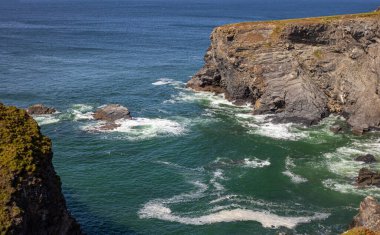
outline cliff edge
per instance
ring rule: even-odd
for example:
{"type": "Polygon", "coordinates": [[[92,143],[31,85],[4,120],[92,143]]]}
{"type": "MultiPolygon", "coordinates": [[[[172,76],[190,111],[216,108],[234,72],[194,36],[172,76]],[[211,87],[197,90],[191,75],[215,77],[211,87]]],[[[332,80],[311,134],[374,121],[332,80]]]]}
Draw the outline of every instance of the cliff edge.
{"type": "Polygon", "coordinates": [[[53,156],[50,139],[42,135],[36,122],[23,110],[18,109],[14,107],[7,107],[0,103],[0,234],[81,234],[80,226],[76,222],[70,215],[66,207],[64,198],[61,192],[61,184],[60,179],[55,172],[52,163],[52,156],[53,156]]]}
{"type": "Polygon", "coordinates": [[[347,15],[262,22],[252,22],[227,25],[215,28],[211,35],[211,44],[204,58],[205,66],[196,73],[188,83],[188,87],[201,91],[211,91],[225,94],[228,99],[238,102],[251,102],[254,106],[254,114],[275,114],[275,120],[282,122],[298,122],[310,125],[316,123],[331,113],[337,113],[345,116],[355,132],[359,134],[372,128],[380,128],[380,97],[379,93],[380,83],[380,12],[375,12],[347,15]]]}

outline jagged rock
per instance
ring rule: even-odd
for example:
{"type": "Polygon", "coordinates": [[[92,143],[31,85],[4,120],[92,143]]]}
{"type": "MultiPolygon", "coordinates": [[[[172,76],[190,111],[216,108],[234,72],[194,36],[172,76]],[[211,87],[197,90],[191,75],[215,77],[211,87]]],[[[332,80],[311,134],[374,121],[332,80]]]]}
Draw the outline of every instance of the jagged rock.
{"type": "Polygon", "coordinates": [[[52,156],[53,156],[50,139],[42,135],[36,122],[27,114],[25,110],[21,110],[14,107],[7,107],[0,104],[0,215],[0,234],[39,234],[43,235],[54,234],[66,235],[77,234],[82,234],[80,227],[67,210],[65,200],[61,191],[61,184],[60,179],[57,175],[52,164],[52,156]]]}
{"type": "Polygon", "coordinates": [[[277,121],[284,121],[300,122],[308,125],[316,123],[331,113],[346,114],[348,124],[353,127],[353,132],[360,135],[365,131],[374,128],[380,128],[380,96],[378,82],[380,78],[380,28],[380,12],[373,12],[364,14],[340,16],[265,22],[253,22],[232,24],[215,28],[211,35],[211,44],[204,58],[206,64],[192,78],[187,85],[195,90],[224,92],[229,100],[246,101],[254,104],[254,114],[275,114],[277,121]]]}
{"type": "Polygon", "coordinates": [[[376,162],[376,158],[373,155],[369,154],[365,154],[367,155],[362,155],[355,158],[355,161],[361,161],[367,163],[372,163],[376,162]]]}
{"type": "Polygon", "coordinates": [[[110,122],[115,122],[116,120],[123,119],[132,119],[130,112],[127,108],[118,104],[110,104],[98,109],[93,115],[96,120],[100,120],[110,122]]]}
{"type": "Polygon", "coordinates": [[[33,115],[39,115],[52,114],[56,112],[56,110],[54,108],[48,107],[42,104],[36,104],[27,108],[27,110],[28,114],[33,115]]]}
{"type": "Polygon", "coordinates": [[[335,134],[339,133],[342,129],[343,128],[339,125],[334,125],[329,128],[331,132],[335,133],[335,134]]]}
{"type": "Polygon", "coordinates": [[[359,227],[364,227],[364,228],[372,231],[373,232],[377,232],[373,234],[379,234],[380,230],[380,205],[376,199],[371,196],[367,196],[360,204],[359,212],[354,218],[351,224],[350,223],[350,228],[359,227]]]}
{"type": "Polygon", "coordinates": [[[375,186],[380,187],[380,173],[376,172],[374,172],[366,168],[363,168],[359,170],[359,174],[357,178],[357,185],[362,187],[365,186],[375,186]]]}

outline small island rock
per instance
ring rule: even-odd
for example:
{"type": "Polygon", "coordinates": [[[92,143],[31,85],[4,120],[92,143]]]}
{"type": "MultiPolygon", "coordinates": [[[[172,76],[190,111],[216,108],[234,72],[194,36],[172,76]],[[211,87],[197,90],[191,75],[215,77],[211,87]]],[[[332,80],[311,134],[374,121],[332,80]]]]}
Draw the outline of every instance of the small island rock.
{"type": "Polygon", "coordinates": [[[376,162],[376,161],[375,157],[371,154],[364,154],[366,155],[361,155],[355,158],[355,161],[361,161],[365,163],[372,163],[376,162]]]}
{"type": "Polygon", "coordinates": [[[132,119],[130,112],[127,108],[121,105],[117,104],[110,104],[105,106],[98,109],[93,115],[93,116],[96,120],[100,120],[108,122],[115,122],[116,120],[123,119],[132,119]]]}
{"type": "Polygon", "coordinates": [[[56,112],[56,110],[54,108],[45,106],[46,105],[40,104],[36,104],[27,108],[27,113],[31,115],[41,115],[52,114],[56,112]]]}

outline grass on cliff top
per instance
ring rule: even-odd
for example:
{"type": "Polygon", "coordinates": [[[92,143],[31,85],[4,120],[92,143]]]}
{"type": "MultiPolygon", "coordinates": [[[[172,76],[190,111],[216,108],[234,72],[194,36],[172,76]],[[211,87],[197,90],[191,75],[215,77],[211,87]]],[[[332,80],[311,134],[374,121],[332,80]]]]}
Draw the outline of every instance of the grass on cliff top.
{"type": "Polygon", "coordinates": [[[7,234],[9,230],[14,222],[13,220],[21,215],[22,211],[12,200],[12,196],[19,188],[21,182],[36,171],[36,167],[44,162],[42,158],[48,156],[51,152],[51,144],[50,139],[41,135],[39,128],[36,122],[23,110],[18,109],[14,107],[7,107],[0,103],[0,234],[7,234]]]}
{"type": "Polygon", "coordinates": [[[220,27],[222,28],[237,27],[248,26],[252,26],[266,24],[275,26],[280,25],[282,26],[288,24],[293,23],[302,24],[323,23],[329,23],[336,20],[348,20],[352,19],[369,18],[373,17],[380,16],[380,11],[372,11],[374,12],[370,12],[353,14],[338,15],[328,16],[315,17],[307,18],[303,18],[287,19],[279,20],[261,21],[247,22],[228,24],[220,27]]]}

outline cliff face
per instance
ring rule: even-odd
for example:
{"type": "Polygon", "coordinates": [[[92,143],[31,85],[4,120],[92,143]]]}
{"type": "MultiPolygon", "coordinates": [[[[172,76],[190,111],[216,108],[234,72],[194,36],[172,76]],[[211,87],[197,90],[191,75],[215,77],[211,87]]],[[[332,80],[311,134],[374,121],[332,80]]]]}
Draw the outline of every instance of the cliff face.
{"type": "Polygon", "coordinates": [[[61,184],[60,179],[55,172],[52,163],[52,156],[51,141],[40,133],[38,125],[25,111],[12,107],[6,107],[0,103],[0,234],[81,234],[80,227],[68,212],[65,204],[65,200],[61,192],[61,184]]]}
{"type": "Polygon", "coordinates": [[[276,114],[275,120],[299,122],[307,124],[313,124],[332,113],[338,113],[347,116],[349,124],[359,131],[380,127],[380,98],[379,93],[380,83],[380,12],[362,14],[265,22],[256,22],[235,24],[218,27],[213,30],[211,37],[211,44],[205,56],[205,66],[188,82],[188,86],[196,90],[221,92],[226,94],[226,98],[237,101],[252,102],[254,106],[254,114],[276,114]]]}

